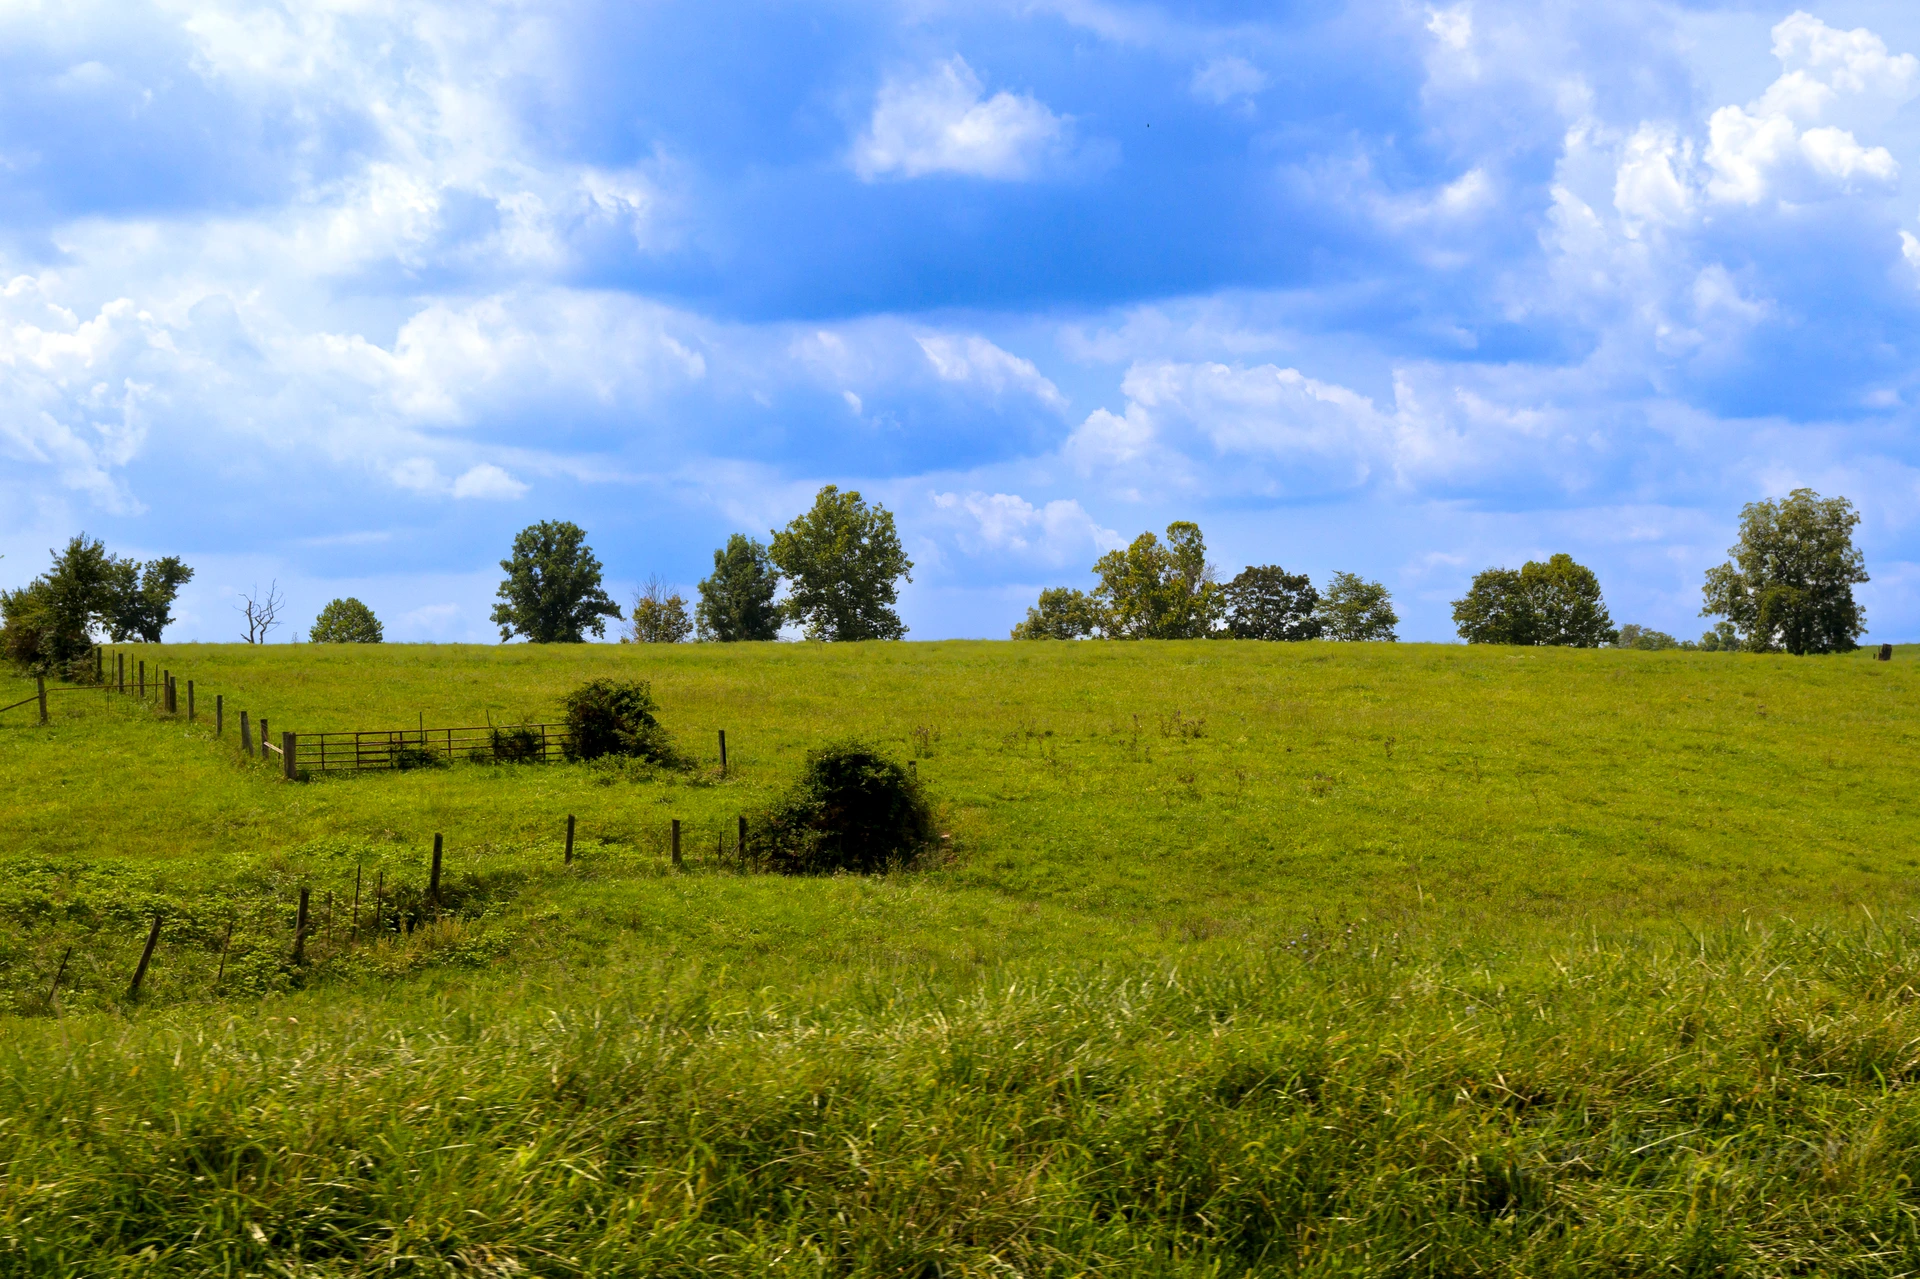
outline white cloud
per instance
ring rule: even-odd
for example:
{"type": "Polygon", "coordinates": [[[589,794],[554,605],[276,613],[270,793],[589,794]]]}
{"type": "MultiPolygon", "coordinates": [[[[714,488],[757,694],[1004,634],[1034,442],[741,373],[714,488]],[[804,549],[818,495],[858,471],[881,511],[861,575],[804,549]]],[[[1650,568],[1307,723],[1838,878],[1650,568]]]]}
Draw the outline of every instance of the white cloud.
{"type": "Polygon", "coordinates": [[[1643,123],[1626,144],[1614,186],[1614,205],[1626,221],[1627,234],[1637,235],[1642,224],[1673,226],[1682,225],[1691,214],[1694,200],[1688,177],[1692,166],[1691,142],[1680,139],[1672,129],[1643,123]]]}
{"type": "Polygon", "coordinates": [[[1031,361],[1011,354],[981,336],[925,335],[916,340],[939,377],[945,381],[978,385],[997,396],[1010,388],[1024,391],[1055,410],[1065,410],[1068,402],[1052,381],[1042,375],[1031,361]]]}
{"type": "Polygon", "coordinates": [[[971,491],[966,493],[936,492],[931,495],[934,508],[964,551],[973,554],[1013,555],[1054,565],[1087,560],[1091,555],[1124,544],[1119,534],[1098,524],[1075,500],[1054,500],[1038,506],[1015,494],[971,491]]]}
{"type": "MultiPolygon", "coordinates": [[[[1900,165],[1887,148],[1861,142],[1852,126],[1877,124],[1920,91],[1920,60],[1909,54],[1889,55],[1883,39],[1866,29],[1840,31],[1801,11],[1774,26],[1772,50],[1783,70],[1764,92],[1747,104],[1724,104],[1711,112],[1701,147],[1670,123],[1644,121],[1623,140],[1613,134],[1617,155],[1613,181],[1613,202],[1631,239],[1648,226],[1674,228],[1690,224],[1712,203],[1757,207],[1771,201],[1798,203],[1893,189],[1900,165]]],[[[1569,132],[1568,154],[1608,133],[1590,119],[1569,132]]]]}
{"type": "Polygon", "coordinates": [[[388,479],[399,487],[423,494],[468,499],[514,500],[524,495],[528,486],[497,465],[486,463],[475,464],[450,482],[443,476],[435,462],[425,457],[411,457],[396,463],[387,472],[388,479]]]}
{"type": "Polygon", "coordinates": [[[1862,145],[1851,131],[1832,125],[1807,127],[1852,100],[1875,99],[1894,106],[1920,93],[1920,61],[1909,54],[1890,56],[1882,39],[1868,30],[1840,31],[1801,11],[1775,25],[1773,51],[1784,72],[1759,98],[1743,107],[1731,104],[1712,112],[1704,161],[1713,172],[1706,189],[1715,200],[1752,205],[1770,197],[1800,200],[1872,186],[1889,186],[1898,176],[1898,165],[1885,147],[1862,145]]]}
{"type": "Polygon", "coordinates": [[[1804,11],[1797,11],[1774,27],[1772,52],[1788,70],[1788,76],[1803,76],[1839,92],[1879,96],[1904,101],[1920,87],[1920,60],[1908,53],[1890,57],[1883,39],[1865,28],[1848,31],[1835,30],[1804,11]]]}
{"type": "Polygon", "coordinates": [[[1267,364],[1244,368],[1215,363],[1147,361],[1131,366],[1121,384],[1130,404],[1123,420],[1091,416],[1081,429],[1082,447],[1103,448],[1123,461],[1142,455],[1147,438],[1178,432],[1210,445],[1215,452],[1283,457],[1298,465],[1308,458],[1339,461],[1354,484],[1363,480],[1388,441],[1389,423],[1369,399],[1347,388],[1306,377],[1296,369],[1267,364]]]}
{"type": "Polygon", "coordinates": [[[1222,105],[1239,98],[1249,98],[1262,92],[1269,84],[1266,74],[1243,58],[1234,54],[1215,58],[1196,70],[1190,85],[1191,92],[1197,97],[1222,105]]]}
{"type": "Polygon", "coordinates": [[[982,83],[964,59],[956,54],[915,81],[889,80],[879,91],[867,132],[854,145],[853,168],[865,181],[887,176],[912,178],[945,172],[1004,181],[1029,180],[1063,158],[1070,143],[1070,123],[1033,97],[1002,91],[984,100],[982,83]]]}
{"type": "Polygon", "coordinates": [[[1469,48],[1473,34],[1473,24],[1470,4],[1462,3],[1444,9],[1428,7],[1426,28],[1440,44],[1450,49],[1463,52],[1469,48]]]}
{"type": "Polygon", "coordinates": [[[1886,186],[1896,179],[1899,167],[1885,147],[1864,147],[1847,131],[1829,126],[1801,132],[1787,115],[1752,114],[1737,105],[1716,109],[1709,122],[1709,142],[1704,159],[1714,173],[1707,185],[1708,193],[1720,201],[1753,205],[1771,196],[1786,198],[1817,198],[1816,184],[1828,192],[1846,192],[1865,184],[1886,186]]]}
{"type": "Polygon", "coordinates": [[[504,469],[489,463],[481,463],[472,467],[454,481],[450,492],[456,498],[472,498],[502,500],[514,500],[524,495],[529,488],[526,484],[516,479],[504,469]]]}

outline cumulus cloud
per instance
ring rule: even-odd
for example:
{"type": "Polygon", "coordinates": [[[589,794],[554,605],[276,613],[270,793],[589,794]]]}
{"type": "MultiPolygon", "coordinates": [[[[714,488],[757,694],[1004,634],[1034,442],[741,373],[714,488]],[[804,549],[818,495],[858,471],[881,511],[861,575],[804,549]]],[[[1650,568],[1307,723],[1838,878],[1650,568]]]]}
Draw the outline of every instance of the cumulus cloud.
{"type": "Polygon", "coordinates": [[[1864,29],[1840,31],[1801,11],[1774,26],[1772,50],[1784,72],[1753,102],[1720,106],[1711,113],[1698,167],[1691,140],[1656,122],[1643,123],[1624,144],[1615,186],[1615,207],[1635,224],[1678,225],[1694,213],[1697,192],[1714,202],[1752,206],[1774,199],[1805,201],[1892,186],[1900,169],[1888,148],[1863,143],[1848,129],[1819,121],[1862,98],[1897,106],[1920,92],[1920,61],[1908,54],[1890,55],[1882,38],[1864,29]]]}
{"type": "Polygon", "coordinates": [[[1692,214],[1694,203],[1692,183],[1693,158],[1691,141],[1680,138],[1672,128],[1644,122],[1625,143],[1614,186],[1613,204],[1625,220],[1628,235],[1637,236],[1643,225],[1676,226],[1684,224],[1692,214]]]}
{"type": "Polygon", "coordinates": [[[854,170],[868,182],[883,177],[913,178],[945,173],[1003,181],[1018,181],[1036,177],[1065,158],[1070,145],[1071,123],[1031,96],[1002,91],[988,98],[975,71],[957,54],[915,79],[888,80],[878,92],[868,129],[856,143],[852,159],[854,170]]]}

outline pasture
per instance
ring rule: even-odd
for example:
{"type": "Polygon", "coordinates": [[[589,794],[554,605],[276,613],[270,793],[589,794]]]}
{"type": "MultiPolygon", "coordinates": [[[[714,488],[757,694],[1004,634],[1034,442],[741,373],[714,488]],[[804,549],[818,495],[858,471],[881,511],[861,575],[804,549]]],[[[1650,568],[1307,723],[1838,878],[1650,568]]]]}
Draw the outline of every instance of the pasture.
{"type": "Polygon", "coordinates": [[[1916,1053],[1914,651],[1835,658],[1378,645],[1141,642],[580,647],[132,646],[133,655],[197,681],[202,723],[94,692],[58,696],[47,728],[24,709],[0,718],[7,843],[1,862],[0,1273],[1192,1274],[1907,1273],[1913,1267],[1916,1053]],[[563,693],[594,674],[649,679],[692,768],[479,764],[286,782],[235,748],[238,709],[299,732],[553,720],[563,693]],[[724,852],[736,822],[792,778],[810,744],[861,734],[912,760],[937,799],[944,840],[913,870],[874,879],[746,874],[724,852]],[[433,834],[447,842],[448,909],[409,932],[355,935],[351,894],[417,903],[433,834]],[[302,965],[287,959],[299,887],[328,911],[302,965]],[[166,926],[139,1002],[124,993],[153,912],[166,926]],[[671,820],[685,830],[685,867],[667,860],[671,820]],[[224,740],[206,722],[216,692],[229,708],[224,740]],[[561,860],[566,816],[577,818],[576,861],[561,860]],[[45,993],[67,954],[57,1009],[45,993]]]}

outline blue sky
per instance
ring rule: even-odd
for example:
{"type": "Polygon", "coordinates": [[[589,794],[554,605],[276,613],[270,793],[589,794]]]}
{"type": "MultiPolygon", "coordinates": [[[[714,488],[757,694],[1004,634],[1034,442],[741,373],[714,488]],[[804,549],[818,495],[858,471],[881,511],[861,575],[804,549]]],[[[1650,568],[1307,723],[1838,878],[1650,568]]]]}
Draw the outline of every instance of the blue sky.
{"type": "Polygon", "coordinates": [[[1598,571],[1615,618],[1695,636],[1702,572],[1725,557],[1742,503],[1807,485],[1859,505],[1870,639],[1920,639],[1920,10],[1898,4],[1408,3],[648,3],[0,3],[0,585],[40,572],[50,548],[83,528],[125,554],[182,554],[197,570],[169,639],[235,638],[237,591],[278,580],[296,631],[336,594],[368,600],[394,639],[485,640],[498,563],[519,527],[545,517],[581,523],[622,598],[652,573],[690,593],[731,531],[765,536],[833,482],[891,507],[917,566],[900,608],[914,638],[1003,635],[1043,585],[1085,585],[1098,553],[1177,518],[1199,521],[1224,577],[1253,562],[1385,580],[1411,639],[1452,639],[1449,605],[1476,570],[1566,550],[1598,571]]]}

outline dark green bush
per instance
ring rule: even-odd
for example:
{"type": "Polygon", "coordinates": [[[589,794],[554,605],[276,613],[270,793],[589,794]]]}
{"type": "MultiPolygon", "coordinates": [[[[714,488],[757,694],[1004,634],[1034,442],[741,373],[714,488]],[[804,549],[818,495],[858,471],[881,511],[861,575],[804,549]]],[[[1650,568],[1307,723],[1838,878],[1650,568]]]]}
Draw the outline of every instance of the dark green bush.
{"type": "Polygon", "coordinates": [[[405,745],[396,749],[392,756],[392,765],[396,770],[405,771],[423,768],[440,768],[448,766],[448,761],[444,755],[424,746],[405,745]]]}
{"type": "Polygon", "coordinates": [[[525,727],[495,728],[491,734],[492,759],[497,762],[520,763],[539,761],[542,757],[542,743],[540,735],[525,727]]]}
{"type": "Polygon", "coordinates": [[[749,843],[752,858],[769,869],[792,874],[828,873],[839,869],[869,874],[909,863],[934,837],[931,808],[916,776],[874,746],[852,738],[823,745],[809,754],[803,774],[787,793],[758,815],[749,843]]]}
{"type": "Polygon", "coordinates": [[[586,682],[563,699],[568,736],[564,751],[568,760],[579,761],[614,756],[641,758],[660,764],[673,764],[679,760],[670,736],[655,717],[657,706],[648,681],[624,681],[600,678],[586,682]]]}

